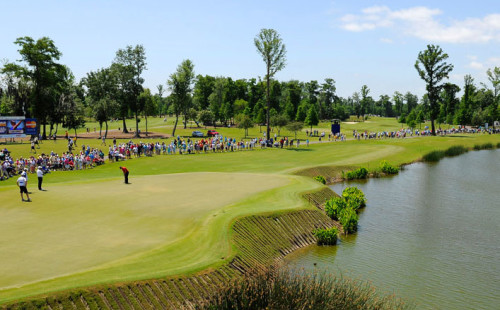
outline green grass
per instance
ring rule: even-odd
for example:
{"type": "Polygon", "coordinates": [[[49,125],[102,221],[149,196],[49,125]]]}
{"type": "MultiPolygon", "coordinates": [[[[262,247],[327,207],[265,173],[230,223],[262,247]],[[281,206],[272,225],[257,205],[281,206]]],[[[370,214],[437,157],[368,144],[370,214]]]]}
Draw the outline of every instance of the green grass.
{"type": "MultiPolygon", "coordinates": [[[[226,263],[236,254],[229,241],[230,229],[235,220],[248,215],[259,213],[311,208],[304,199],[299,198],[301,193],[322,187],[309,176],[318,166],[335,172],[344,167],[365,167],[369,170],[377,169],[382,159],[396,165],[412,162],[433,150],[444,150],[454,145],[470,146],[488,144],[497,145],[500,137],[496,135],[464,135],[463,136],[425,137],[369,141],[354,141],[311,144],[307,149],[304,144],[298,149],[270,149],[218,154],[180,155],[135,159],[119,163],[107,163],[102,166],[84,171],[54,172],[46,176],[44,182],[47,192],[35,192],[35,176],[30,176],[29,188],[33,191],[32,203],[22,203],[14,179],[0,182],[0,249],[0,303],[38,294],[92,285],[191,273],[226,263]],[[123,185],[118,165],[126,165],[131,172],[129,186],[123,185]]],[[[66,144],[59,140],[55,142],[44,141],[38,153],[66,150],[66,144]]],[[[392,119],[371,119],[372,123],[355,124],[351,126],[370,126],[374,129],[395,125],[392,119]]],[[[29,144],[7,144],[14,157],[29,155],[29,144]]],[[[170,125],[162,126],[162,120],[156,119],[151,130],[168,131],[170,125]]],[[[96,139],[80,139],[79,143],[98,147],[101,142],[96,139]]],[[[228,135],[242,133],[240,129],[230,128],[220,132],[228,135]]],[[[122,123],[112,123],[117,127],[122,123]]]]}

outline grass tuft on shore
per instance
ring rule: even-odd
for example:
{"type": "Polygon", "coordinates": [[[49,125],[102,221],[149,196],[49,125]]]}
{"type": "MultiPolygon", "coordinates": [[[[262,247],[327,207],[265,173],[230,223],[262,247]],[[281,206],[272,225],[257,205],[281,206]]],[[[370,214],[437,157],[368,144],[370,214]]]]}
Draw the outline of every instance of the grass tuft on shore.
{"type": "Polygon", "coordinates": [[[213,310],[238,309],[242,310],[251,309],[366,309],[414,309],[413,305],[393,296],[382,296],[376,292],[374,288],[366,282],[349,279],[343,276],[339,276],[323,273],[317,273],[311,274],[304,271],[285,270],[277,271],[266,269],[251,271],[244,277],[233,280],[219,287],[209,299],[194,306],[194,309],[213,310]]]}

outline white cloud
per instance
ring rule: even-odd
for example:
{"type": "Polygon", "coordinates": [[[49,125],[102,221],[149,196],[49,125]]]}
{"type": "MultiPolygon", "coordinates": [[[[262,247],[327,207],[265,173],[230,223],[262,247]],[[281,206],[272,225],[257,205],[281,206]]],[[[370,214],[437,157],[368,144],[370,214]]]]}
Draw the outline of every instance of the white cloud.
{"type": "Polygon", "coordinates": [[[484,65],[481,63],[477,61],[472,61],[466,66],[469,68],[476,70],[482,70],[484,69],[484,65]]]}
{"type": "Polygon", "coordinates": [[[388,38],[381,38],[380,41],[384,43],[392,44],[393,42],[393,40],[388,38]]]}
{"type": "Polygon", "coordinates": [[[431,9],[423,6],[397,10],[392,10],[385,6],[374,6],[363,9],[359,15],[349,14],[344,16],[340,19],[341,23],[341,28],[350,31],[358,32],[372,30],[379,28],[391,28],[402,32],[407,35],[419,38],[427,41],[457,43],[480,43],[492,41],[500,41],[500,14],[493,14],[487,15],[481,18],[469,18],[462,20],[452,20],[446,24],[437,18],[444,13],[438,9],[431,9]]]}
{"type": "Polygon", "coordinates": [[[488,64],[491,65],[495,66],[500,67],[500,57],[490,57],[487,61],[488,64]]]}

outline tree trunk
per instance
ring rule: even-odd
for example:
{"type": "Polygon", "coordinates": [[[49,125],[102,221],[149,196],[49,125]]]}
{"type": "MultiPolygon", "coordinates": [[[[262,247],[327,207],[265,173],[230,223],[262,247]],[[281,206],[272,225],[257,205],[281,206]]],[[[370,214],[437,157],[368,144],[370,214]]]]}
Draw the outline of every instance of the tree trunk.
{"type": "Polygon", "coordinates": [[[145,135],[148,136],[148,124],[147,115],[145,115],[146,129],[146,131],[145,135]]]}
{"type": "Polygon", "coordinates": [[[136,111],[135,115],[136,129],[136,131],[134,137],[138,138],[140,137],[139,133],[138,120],[138,115],[136,111]]]}
{"type": "Polygon", "coordinates": [[[123,124],[123,131],[121,132],[125,133],[129,133],[129,131],[127,129],[125,118],[125,117],[122,118],[123,124]]]}
{"type": "Polygon", "coordinates": [[[106,120],[105,122],[105,138],[107,138],[108,130],[108,124],[106,120]]]}
{"type": "Polygon", "coordinates": [[[44,121],[43,126],[43,130],[42,139],[45,140],[47,139],[46,132],[46,124],[44,121]]]}
{"type": "Polygon", "coordinates": [[[435,128],[434,120],[435,119],[431,118],[431,133],[434,137],[436,135],[435,128]]]}
{"type": "Polygon", "coordinates": [[[102,122],[99,122],[100,127],[99,136],[100,137],[102,138],[102,122]]]}
{"type": "Polygon", "coordinates": [[[57,135],[58,127],[58,123],[56,123],[56,128],[54,134],[55,135],[57,135]]]}
{"type": "Polygon", "coordinates": [[[267,130],[266,139],[269,139],[270,137],[270,65],[268,62],[267,67],[267,92],[266,90],[267,96],[267,103],[266,120],[267,130]]]}
{"type": "Polygon", "coordinates": [[[184,129],[188,128],[187,127],[187,120],[186,111],[184,114],[184,129]]]}
{"type": "Polygon", "coordinates": [[[176,114],[176,120],[174,125],[173,134],[172,132],[172,137],[175,138],[175,133],[178,121],[178,120],[179,115],[177,114],[176,114]]]}

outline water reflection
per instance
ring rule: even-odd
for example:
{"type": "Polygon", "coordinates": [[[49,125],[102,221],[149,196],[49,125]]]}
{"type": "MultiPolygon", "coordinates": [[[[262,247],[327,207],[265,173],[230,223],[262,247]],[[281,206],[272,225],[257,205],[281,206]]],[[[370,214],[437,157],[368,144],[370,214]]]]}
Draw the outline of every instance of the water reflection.
{"type": "MultiPolygon", "coordinates": [[[[293,254],[288,260],[291,266],[315,269],[328,268],[333,272],[340,269],[343,273],[355,278],[362,278],[372,281],[374,285],[387,292],[416,300],[420,308],[433,309],[437,308],[456,309],[497,309],[500,304],[500,227],[500,207],[498,189],[500,182],[500,150],[471,152],[458,157],[447,158],[436,164],[416,164],[409,166],[397,176],[390,178],[372,179],[355,184],[365,192],[369,203],[360,215],[358,234],[343,236],[338,247],[321,247],[313,246],[293,254]]],[[[339,194],[348,184],[338,184],[332,187],[339,194]]]]}

